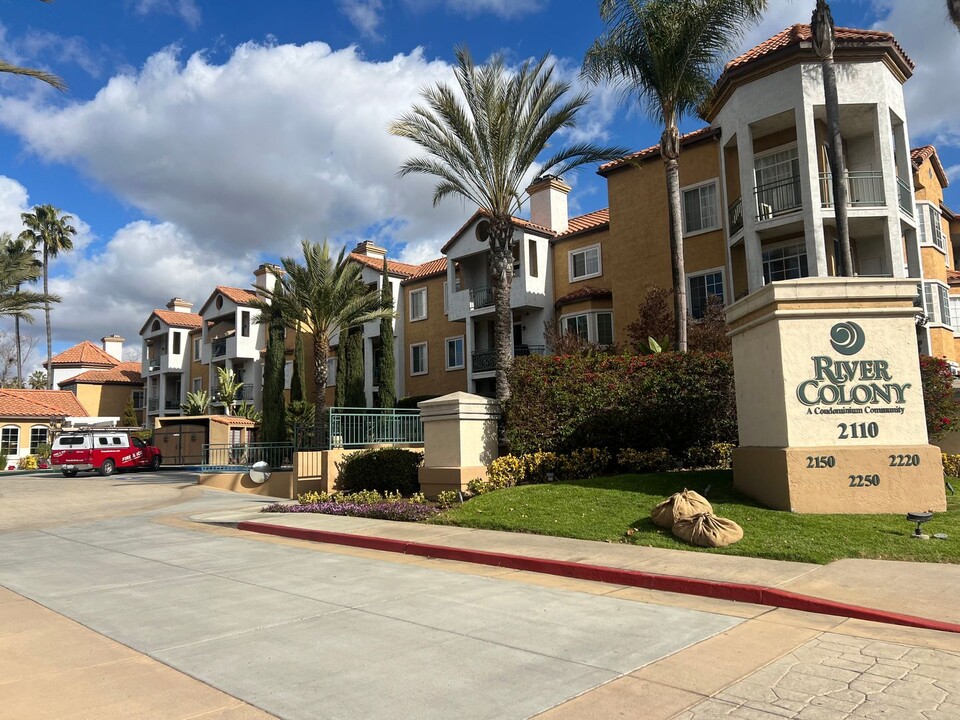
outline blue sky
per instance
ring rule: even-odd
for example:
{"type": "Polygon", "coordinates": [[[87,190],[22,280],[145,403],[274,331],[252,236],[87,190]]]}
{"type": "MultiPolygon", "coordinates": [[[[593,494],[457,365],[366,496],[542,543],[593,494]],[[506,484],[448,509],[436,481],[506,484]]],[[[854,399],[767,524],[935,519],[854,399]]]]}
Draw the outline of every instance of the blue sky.
{"type": "MultiPolygon", "coordinates": [[[[420,87],[448,77],[455,44],[466,43],[478,59],[502,49],[512,62],[552,52],[564,75],[574,80],[585,50],[602,28],[593,0],[197,0],[96,0],[94,13],[89,1],[0,0],[0,58],[54,70],[71,85],[64,97],[26,78],[0,78],[0,229],[19,232],[19,212],[37,203],[52,203],[75,216],[80,233],[76,251],[55,262],[55,289],[66,301],[53,312],[57,348],[118,331],[138,348],[137,331],[149,312],[179,294],[200,306],[215,284],[249,285],[257,263],[293,253],[301,236],[349,244],[372,238],[409,262],[430,259],[471,210],[454,200],[432,208],[429,179],[395,179],[396,168],[412,148],[386,134],[386,124],[415,100],[420,87]]],[[[892,31],[919,67],[906,89],[912,145],[935,142],[956,186],[948,189],[947,203],[960,210],[960,115],[954,89],[960,85],[960,35],[944,24],[941,0],[838,0],[832,4],[838,24],[892,31]]],[[[655,144],[659,133],[612,90],[600,88],[584,118],[583,138],[634,148],[655,144]]],[[[813,0],[772,0],[766,19],[743,40],[744,49],[809,16],[813,0]]],[[[572,177],[571,210],[584,213],[606,206],[605,184],[589,168],[572,177]]],[[[701,126],[695,117],[684,124],[686,131],[701,126]]]]}

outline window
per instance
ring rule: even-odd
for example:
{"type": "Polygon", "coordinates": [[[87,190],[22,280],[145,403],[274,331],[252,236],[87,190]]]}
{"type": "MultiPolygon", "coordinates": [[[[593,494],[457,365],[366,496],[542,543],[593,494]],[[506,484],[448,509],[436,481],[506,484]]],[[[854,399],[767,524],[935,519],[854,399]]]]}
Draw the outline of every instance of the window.
{"type": "Polygon", "coordinates": [[[293,361],[286,361],[284,365],[284,389],[291,389],[292,382],[293,368],[293,361]]]}
{"type": "Polygon", "coordinates": [[[569,252],[569,262],[570,282],[598,276],[602,274],[600,249],[600,245],[596,245],[581,249],[569,252]]]}
{"type": "Polygon", "coordinates": [[[717,185],[715,180],[705,184],[686,190],[682,191],[683,217],[683,231],[685,235],[711,230],[719,227],[717,195],[717,185]]]}
{"type": "Polygon", "coordinates": [[[410,291],[408,295],[410,308],[409,313],[409,317],[411,321],[423,320],[427,318],[427,288],[421,288],[416,290],[410,291]]]}
{"type": "Polygon", "coordinates": [[[939,212],[933,205],[927,204],[917,204],[921,215],[918,219],[918,224],[920,232],[920,244],[933,244],[941,251],[946,252],[946,238],[942,228],[941,216],[939,212]]]}
{"type": "Polygon", "coordinates": [[[588,316],[584,314],[582,315],[572,316],[565,319],[565,332],[577,335],[584,340],[589,340],[588,323],[588,316]]]}
{"type": "Polygon", "coordinates": [[[762,256],[764,280],[765,284],[775,281],[794,279],[808,276],[808,270],[805,243],[796,243],[798,244],[775,247],[763,252],[762,256]]]}
{"type": "Polygon", "coordinates": [[[602,311],[598,312],[591,312],[563,317],[561,323],[564,332],[574,334],[583,340],[601,345],[612,345],[614,341],[613,326],[613,314],[609,311],[602,311]]]}
{"type": "Polygon", "coordinates": [[[708,303],[709,298],[715,296],[724,301],[723,274],[722,270],[715,270],[695,275],[688,275],[689,309],[690,314],[693,318],[700,319],[704,316],[708,303]]]}
{"type": "Polygon", "coordinates": [[[530,276],[534,278],[538,277],[538,268],[537,245],[536,241],[531,238],[528,242],[529,270],[530,276]]]}
{"type": "Polygon", "coordinates": [[[779,213],[801,207],[800,171],[797,147],[794,146],[755,157],[756,190],[758,207],[758,217],[761,221],[779,213]]]}
{"type": "Polygon", "coordinates": [[[241,311],[241,337],[250,337],[250,311],[241,311]]]}
{"type": "Polygon", "coordinates": [[[960,319],[960,296],[953,296],[949,296],[950,315],[951,319],[956,318],[960,319]]]}
{"type": "Polygon", "coordinates": [[[30,437],[30,454],[37,454],[39,446],[48,442],[48,428],[41,426],[35,426],[31,428],[30,437]]]}
{"type": "Polygon", "coordinates": [[[427,343],[421,343],[410,346],[411,370],[411,375],[420,375],[428,373],[427,343]]]}
{"type": "Polygon", "coordinates": [[[461,335],[460,337],[450,338],[446,338],[446,370],[462,369],[465,367],[464,358],[464,339],[461,335]]]}
{"type": "Polygon", "coordinates": [[[144,406],[144,390],[134,390],[132,394],[134,409],[142,409],[144,406]]]}
{"type": "Polygon", "coordinates": [[[192,392],[196,393],[202,390],[202,378],[198,377],[192,379],[192,392]]]}
{"type": "Polygon", "coordinates": [[[173,348],[172,353],[175,355],[179,355],[181,352],[181,333],[176,331],[172,333],[173,344],[173,348]]]}
{"type": "Polygon", "coordinates": [[[0,429],[0,452],[9,456],[17,455],[19,448],[19,435],[20,431],[19,427],[14,426],[10,426],[0,429]]]}
{"type": "Polygon", "coordinates": [[[197,337],[193,339],[193,360],[199,362],[201,359],[201,338],[197,337]]]}
{"type": "Polygon", "coordinates": [[[613,326],[612,313],[596,313],[597,335],[597,342],[601,345],[613,345],[613,326]]]}
{"type": "MultiPolygon", "coordinates": [[[[337,360],[336,357],[331,357],[327,359],[327,387],[331,387],[336,385],[337,360]]],[[[292,376],[292,366],[291,368],[291,378],[292,376]]]]}
{"type": "Polygon", "coordinates": [[[953,302],[949,295],[948,287],[936,282],[923,281],[924,311],[932,324],[944,325],[952,327],[951,306],[953,302]]]}

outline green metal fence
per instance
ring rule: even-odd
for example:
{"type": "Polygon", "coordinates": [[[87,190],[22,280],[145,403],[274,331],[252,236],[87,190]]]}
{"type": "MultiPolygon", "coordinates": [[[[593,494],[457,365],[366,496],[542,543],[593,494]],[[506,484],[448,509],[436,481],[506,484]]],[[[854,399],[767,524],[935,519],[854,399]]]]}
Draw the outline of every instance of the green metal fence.
{"type": "Polygon", "coordinates": [[[243,444],[207,444],[203,445],[204,453],[204,460],[201,467],[201,472],[218,472],[245,471],[256,462],[265,461],[272,470],[292,467],[294,455],[294,445],[290,443],[245,443],[243,444]]]}
{"type": "Polygon", "coordinates": [[[333,407],[328,410],[328,448],[355,448],[378,444],[423,444],[423,432],[419,409],[355,408],[333,407]]]}

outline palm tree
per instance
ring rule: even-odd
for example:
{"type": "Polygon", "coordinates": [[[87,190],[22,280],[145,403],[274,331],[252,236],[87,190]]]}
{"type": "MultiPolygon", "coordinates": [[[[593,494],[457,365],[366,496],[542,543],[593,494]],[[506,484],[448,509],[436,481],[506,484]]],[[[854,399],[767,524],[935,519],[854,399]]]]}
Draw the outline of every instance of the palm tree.
{"type": "Polygon", "coordinates": [[[814,48],[821,60],[828,131],[827,156],[830,169],[837,237],[840,250],[838,261],[838,276],[853,276],[853,270],[848,221],[848,192],[847,171],[842,149],[842,141],[840,127],[840,114],[834,58],[835,40],[835,26],[829,6],[825,0],[818,0],[811,19],[811,31],[814,48]]]}
{"type": "Polygon", "coordinates": [[[273,290],[260,290],[264,298],[254,304],[261,309],[275,303],[289,324],[312,334],[314,356],[315,416],[320,422],[324,421],[326,404],[327,362],[331,335],[337,330],[360,326],[366,322],[393,315],[392,310],[382,307],[379,289],[367,287],[361,280],[362,266],[345,258],[345,249],[341,248],[338,257],[332,259],[328,242],[321,244],[303,240],[301,244],[304,260],[302,264],[292,257],[281,258],[282,270],[276,272],[276,283],[273,290]]]}
{"type": "MultiPolygon", "coordinates": [[[[20,238],[13,240],[9,233],[4,233],[0,239],[7,254],[15,258],[15,264],[25,263],[32,266],[37,271],[34,279],[39,276],[41,264],[35,257],[35,250],[32,245],[28,245],[20,238]]],[[[23,387],[22,367],[23,363],[22,358],[21,329],[20,325],[21,315],[14,315],[17,377],[18,386],[23,387]]],[[[20,293],[20,285],[18,282],[15,286],[15,292],[20,293]]]]}
{"type": "MultiPolygon", "coordinates": [[[[526,61],[514,72],[506,70],[502,54],[494,56],[486,65],[476,66],[466,47],[457,47],[455,74],[460,93],[443,82],[421,93],[426,105],[417,105],[390,125],[390,133],[415,141],[428,155],[406,160],[398,175],[425,174],[440,178],[433,195],[434,206],[448,196],[461,196],[489,214],[490,267],[494,282],[496,374],[496,394],[501,402],[511,397],[507,373],[512,361],[512,314],[509,301],[513,274],[513,216],[521,210],[524,188],[532,176],[531,170],[557,131],[576,127],[576,114],[588,103],[589,95],[583,92],[567,98],[570,83],[554,79],[554,68],[546,55],[537,61],[526,61]]],[[[547,173],[559,176],[584,164],[613,159],[626,153],[623,148],[605,148],[586,143],[577,143],[560,150],[541,163],[534,177],[547,173]]]]}
{"type": "MultiPolygon", "coordinates": [[[[41,293],[21,290],[20,285],[36,280],[40,274],[40,269],[33,257],[27,254],[0,252],[0,317],[12,317],[30,322],[34,321],[30,312],[46,307],[47,303],[59,302],[61,298],[41,293]]],[[[6,233],[0,236],[0,242],[7,246],[10,242],[10,235],[6,233]]]]}
{"type": "Polygon", "coordinates": [[[946,0],[948,13],[951,19],[959,31],[960,29],[960,0],[946,0]]]}
{"type": "MultiPolygon", "coordinates": [[[[73,219],[70,215],[62,214],[59,209],[51,205],[39,205],[34,207],[34,212],[20,214],[26,229],[20,233],[19,239],[31,243],[34,247],[43,246],[43,294],[48,295],[49,264],[51,259],[57,257],[60,252],[72,250],[73,244],[71,239],[76,233],[76,229],[68,223],[73,219]]],[[[47,361],[48,370],[52,355],[52,334],[49,301],[44,309],[46,327],[47,361]]],[[[48,373],[48,390],[51,386],[52,373],[48,373]]]]}
{"type": "Polygon", "coordinates": [[[611,80],[621,85],[627,93],[634,93],[649,115],[664,127],[660,140],[660,154],[664,163],[667,189],[676,340],[679,351],[687,350],[687,304],[684,265],[679,176],[680,141],[678,125],[685,116],[696,111],[709,99],[715,72],[724,58],[734,50],[749,25],[758,22],[767,0],[600,0],[600,14],[607,28],[588,51],[584,61],[583,73],[593,81],[611,80]]]}
{"type": "MultiPolygon", "coordinates": [[[[42,81],[62,91],[66,91],[67,87],[63,80],[54,74],[34,69],[17,66],[0,59],[0,72],[31,77],[42,81]]],[[[52,0],[40,0],[49,4],[52,0]]]]}

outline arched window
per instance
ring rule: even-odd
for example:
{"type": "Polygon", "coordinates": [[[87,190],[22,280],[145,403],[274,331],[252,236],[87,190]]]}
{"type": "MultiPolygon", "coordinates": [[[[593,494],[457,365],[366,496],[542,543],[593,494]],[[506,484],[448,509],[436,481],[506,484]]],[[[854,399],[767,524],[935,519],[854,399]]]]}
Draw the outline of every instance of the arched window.
{"type": "Polygon", "coordinates": [[[160,324],[159,320],[155,320],[152,325],[151,327],[151,331],[158,331],[160,328],[160,324]]]}
{"type": "Polygon", "coordinates": [[[47,444],[49,441],[49,429],[45,426],[37,425],[30,428],[30,454],[37,454],[38,448],[41,444],[47,444]]]}
{"type": "Polygon", "coordinates": [[[19,451],[19,442],[20,428],[17,426],[5,426],[0,429],[0,453],[5,454],[9,457],[17,455],[19,451]]]}

